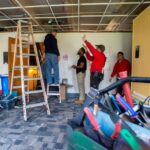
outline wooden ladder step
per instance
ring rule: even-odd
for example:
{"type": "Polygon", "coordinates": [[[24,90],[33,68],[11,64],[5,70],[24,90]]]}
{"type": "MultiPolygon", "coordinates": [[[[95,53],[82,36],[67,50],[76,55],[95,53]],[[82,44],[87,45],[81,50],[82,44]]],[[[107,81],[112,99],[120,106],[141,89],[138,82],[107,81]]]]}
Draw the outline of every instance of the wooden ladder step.
{"type": "Polygon", "coordinates": [[[46,106],[46,102],[39,102],[41,103],[30,104],[26,105],[27,110],[28,108],[32,108],[42,106],[46,106]]]}
{"type": "Polygon", "coordinates": [[[39,77],[32,78],[26,77],[28,78],[24,78],[24,81],[35,80],[41,80],[41,78],[39,77]]]}
{"type": "MultiPolygon", "coordinates": [[[[26,57],[32,56],[36,56],[38,55],[34,54],[23,53],[23,55],[21,56],[26,57]]],[[[22,55],[18,54],[15,56],[19,57],[22,55]]]]}
{"type": "Polygon", "coordinates": [[[25,94],[31,94],[42,93],[45,91],[41,90],[35,90],[33,91],[26,91],[25,94]]]}
{"type": "Polygon", "coordinates": [[[31,25],[31,22],[23,20],[20,20],[20,22],[28,25],[31,25]]]}
{"type": "Polygon", "coordinates": [[[46,86],[52,87],[50,86],[55,86],[59,87],[61,85],[59,84],[49,84],[46,86]]]}
{"type": "MultiPolygon", "coordinates": [[[[22,45],[22,48],[28,48],[30,46],[28,45],[22,45]]],[[[20,46],[18,43],[17,47],[19,48],[20,46]]]]}
{"type": "Polygon", "coordinates": [[[23,35],[20,37],[27,39],[30,37],[27,35],[23,35]]]}
{"type": "MultiPolygon", "coordinates": [[[[33,42],[23,40],[22,42],[22,46],[26,46],[33,45],[33,42]]],[[[19,45],[19,47],[20,47],[20,46],[19,45]]]]}
{"type": "MultiPolygon", "coordinates": [[[[17,79],[21,78],[21,76],[14,76],[13,79],[17,79]]],[[[24,76],[24,78],[27,78],[29,76],[24,76]]]]}
{"type": "Polygon", "coordinates": [[[22,31],[21,34],[32,34],[32,32],[30,31],[22,31]]]}
{"type": "MultiPolygon", "coordinates": [[[[29,76],[24,76],[24,81],[35,80],[41,80],[41,78],[39,77],[30,78],[29,76]]],[[[20,76],[14,76],[13,79],[20,79],[22,77],[20,76]]]]}
{"type": "Polygon", "coordinates": [[[60,96],[60,93],[56,92],[50,92],[46,94],[49,96],[60,96]]]}
{"type": "MultiPolygon", "coordinates": [[[[13,89],[21,89],[23,87],[20,85],[18,86],[13,86],[13,89]]],[[[23,86],[26,88],[27,88],[27,85],[23,86]]]]}
{"type": "MultiPolygon", "coordinates": [[[[22,66],[24,68],[40,68],[37,66],[22,66]]],[[[15,65],[14,69],[21,69],[21,66],[16,66],[15,65]]]]}

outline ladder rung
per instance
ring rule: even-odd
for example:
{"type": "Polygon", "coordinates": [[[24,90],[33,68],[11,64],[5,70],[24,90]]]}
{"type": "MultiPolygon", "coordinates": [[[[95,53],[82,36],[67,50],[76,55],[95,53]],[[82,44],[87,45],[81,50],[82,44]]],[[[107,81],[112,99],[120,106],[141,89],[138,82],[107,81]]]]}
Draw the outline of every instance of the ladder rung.
{"type": "Polygon", "coordinates": [[[31,94],[42,93],[44,91],[42,90],[36,90],[34,91],[26,91],[25,94],[31,94]]]}
{"type": "Polygon", "coordinates": [[[60,84],[48,84],[49,88],[51,86],[60,86],[60,84]]]}
{"type": "Polygon", "coordinates": [[[14,69],[20,69],[20,66],[15,66],[14,69]]]}
{"type": "Polygon", "coordinates": [[[29,41],[27,40],[23,40],[22,38],[22,43],[29,43],[29,41]]]}
{"type": "MultiPolygon", "coordinates": [[[[23,56],[23,58],[28,58],[30,56],[23,56]]],[[[16,55],[17,58],[21,57],[19,56],[21,55],[16,55]]]]}
{"type": "MultiPolygon", "coordinates": [[[[20,36],[23,38],[29,38],[29,36],[25,35],[20,36]]],[[[23,39],[22,38],[22,40],[23,40],[23,39]]]]}
{"type": "Polygon", "coordinates": [[[32,34],[32,32],[30,31],[23,31],[20,33],[25,34],[32,34]]]}
{"type": "Polygon", "coordinates": [[[25,53],[23,53],[23,56],[38,56],[35,54],[33,54],[29,53],[31,54],[25,53]]]}
{"type": "Polygon", "coordinates": [[[37,66],[23,66],[23,68],[40,68],[37,66]]]}
{"type": "MultiPolygon", "coordinates": [[[[38,66],[23,66],[23,68],[38,68],[38,66]]],[[[14,69],[20,69],[22,67],[20,66],[15,66],[14,69]]]]}
{"type": "Polygon", "coordinates": [[[33,42],[27,41],[22,41],[22,45],[24,46],[33,45],[33,42]]]}
{"type": "MultiPolygon", "coordinates": [[[[18,86],[13,86],[13,89],[19,89],[23,87],[20,85],[18,86]]],[[[27,86],[28,85],[23,86],[26,88],[27,86]]]]}
{"type": "MultiPolygon", "coordinates": [[[[28,48],[30,46],[28,45],[22,45],[22,48],[28,48]]],[[[21,45],[17,45],[18,49],[20,46],[21,45]]]]}
{"type": "MultiPolygon", "coordinates": [[[[21,76],[14,76],[13,79],[17,79],[22,77],[21,76]]],[[[28,76],[24,76],[24,78],[28,78],[28,76]]]]}
{"type": "Polygon", "coordinates": [[[30,78],[28,77],[23,79],[26,81],[33,80],[41,80],[40,76],[39,78],[30,78]]]}
{"type": "Polygon", "coordinates": [[[21,23],[24,23],[30,25],[32,23],[24,20],[20,20],[21,23]]]}
{"type": "Polygon", "coordinates": [[[26,108],[30,108],[42,106],[46,105],[46,103],[44,102],[39,102],[41,103],[31,104],[26,105],[26,108]]]}
{"type": "Polygon", "coordinates": [[[47,93],[47,95],[52,96],[59,96],[61,94],[59,93],[49,93],[51,92],[47,93]]]}
{"type": "MultiPolygon", "coordinates": [[[[23,57],[36,56],[36,54],[33,54],[23,53],[23,57]]],[[[20,54],[18,54],[15,56],[20,57],[20,54]]]]}

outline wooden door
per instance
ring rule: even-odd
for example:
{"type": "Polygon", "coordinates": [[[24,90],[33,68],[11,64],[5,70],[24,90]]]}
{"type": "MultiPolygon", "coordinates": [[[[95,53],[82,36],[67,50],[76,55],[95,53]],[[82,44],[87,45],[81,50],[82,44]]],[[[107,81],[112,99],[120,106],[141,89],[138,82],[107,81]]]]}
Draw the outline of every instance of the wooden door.
{"type": "MultiPolygon", "coordinates": [[[[10,86],[11,80],[12,70],[13,62],[14,52],[15,42],[15,38],[9,37],[8,42],[8,67],[9,83],[9,88],[10,86]]],[[[21,85],[21,80],[19,77],[18,79],[14,79],[13,83],[14,81],[14,84],[12,85],[17,86],[21,85]]],[[[29,61],[29,58],[27,57],[26,56],[23,60],[24,65],[28,65],[29,61]]],[[[21,76],[20,70],[15,70],[14,72],[14,76],[21,76]]],[[[16,65],[20,65],[20,58],[18,57],[16,57],[16,61],[15,65],[18,66],[16,65]]],[[[20,96],[21,94],[21,89],[13,89],[13,91],[17,91],[20,96]]],[[[28,52],[28,48],[23,48],[23,53],[27,53],[28,52]]],[[[24,75],[27,76],[28,74],[28,70],[26,69],[24,69],[24,75]]],[[[24,83],[27,84],[27,82],[24,83]]],[[[18,50],[17,51],[18,53],[18,50]]]]}

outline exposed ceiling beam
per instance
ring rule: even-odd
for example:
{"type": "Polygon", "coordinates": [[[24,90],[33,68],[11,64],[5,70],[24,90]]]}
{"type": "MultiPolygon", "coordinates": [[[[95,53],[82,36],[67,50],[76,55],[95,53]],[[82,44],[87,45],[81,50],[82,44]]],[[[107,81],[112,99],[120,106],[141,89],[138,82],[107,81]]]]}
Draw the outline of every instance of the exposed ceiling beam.
{"type": "Polygon", "coordinates": [[[111,3],[111,0],[109,0],[109,2],[106,7],[104,12],[103,13],[103,14],[96,29],[96,33],[98,31],[99,27],[99,26],[102,22],[105,15],[111,3]]]}
{"type": "MultiPolygon", "coordinates": [[[[30,18],[31,19],[41,28],[44,33],[45,31],[43,27],[42,29],[42,27],[34,17],[28,12],[26,8],[24,8],[24,6],[17,0],[14,1],[23,9],[23,10],[30,18]]],[[[13,20],[14,20],[14,19],[13,18],[13,20]]]]}
{"type": "Polygon", "coordinates": [[[62,30],[61,26],[60,26],[54,13],[50,3],[49,0],[46,0],[48,6],[53,16],[55,21],[59,28],[60,29],[62,30]]]}
{"type": "MultiPolygon", "coordinates": [[[[87,17],[88,18],[92,17],[90,18],[95,17],[103,17],[101,16],[106,17],[125,17],[129,15],[127,14],[113,14],[115,15],[109,14],[110,15],[106,14],[108,15],[105,14],[104,16],[102,15],[80,15],[80,18],[86,17],[85,18],[87,17]]],[[[52,17],[54,16],[50,17],[45,16],[47,17],[44,16],[40,17],[34,17],[34,19],[56,19],[54,18],[59,19],[63,19],[74,18],[78,18],[78,15],[72,15],[70,16],[64,16],[52,17]]],[[[31,19],[30,15],[29,17],[20,17],[14,18],[16,17],[12,18],[11,19],[14,20],[27,19],[31,19]]],[[[0,21],[6,21],[10,19],[1,18],[0,17],[0,21]]],[[[138,15],[130,15],[130,17],[135,17],[138,15]]]]}
{"type": "MultiPolygon", "coordinates": [[[[93,30],[87,29],[80,29],[80,32],[94,32],[95,30],[94,28],[93,30]]],[[[124,31],[124,29],[118,32],[131,32],[131,30],[125,29],[124,31]]],[[[69,32],[79,32],[77,31],[79,30],[75,29],[72,31],[66,31],[69,32]]],[[[98,32],[108,32],[103,30],[102,30],[98,30],[98,32]]],[[[111,31],[114,32],[116,31],[111,31]]]]}
{"type": "MultiPolygon", "coordinates": [[[[109,24],[105,23],[97,24],[92,24],[88,23],[90,24],[81,24],[79,25],[86,26],[99,26],[97,25],[104,26],[110,24],[108,23],[109,24]]],[[[118,25],[120,23],[114,23],[116,24],[111,24],[114,25],[118,25]]]]}
{"type": "MultiPolygon", "coordinates": [[[[42,27],[48,27],[53,26],[54,27],[58,27],[58,25],[42,25],[42,27]]],[[[60,25],[65,27],[66,26],[71,26],[76,25],[77,27],[77,24],[67,24],[65,25],[60,25]]],[[[11,28],[16,28],[18,26],[5,26],[6,29],[11,28]]],[[[37,27],[39,25],[32,25],[33,27],[37,27]]],[[[25,25],[23,26],[21,27],[29,27],[25,25]]]]}
{"type": "MultiPolygon", "coordinates": [[[[95,26],[100,25],[98,24],[80,24],[80,26],[95,26]]],[[[66,27],[64,26],[78,26],[78,24],[64,24],[60,26],[66,27]]],[[[58,25],[42,25],[42,27],[48,27],[53,26],[54,27],[58,27],[58,25]]],[[[18,26],[6,26],[3,28],[7,29],[11,28],[15,28],[18,26]]],[[[102,26],[106,26],[109,24],[100,24],[101,27],[102,26]]],[[[115,25],[119,25],[119,23],[115,23],[117,24],[112,24],[112,26],[115,25]]],[[[37,27],[39,25],[33,25],[33,27],[37,27]]],[[[25,25],[23,26],[21,27],[29,27],[25,25]]]]}
{"type": "MultiPolygon", "coordinates": [[[[62,16],[71,15],[75,15],[75,12],[78,12],[76,10],[78,9],[75,7],[64,7],[63,6],[64,12],[61,13],[63,14],[58,14],[57,12],[54,14],[57,14],[57,16],[62,16]]],[[[73,25],[76,23],[74,22],[76,22],[76,18],[66,18],[68,24],[73,24],[72,28],[75,29],[78,27],[73,25]]],[[[64,4],[73,3],[74,0],[65,0],[64,3],[64,4]]],[[[61,8],[62,10],[62,7],[61,8]]]]}
{"type": "MultiPolygon", "coordinates": [[[[121,1],[123,2],[113,2],[109,5],[135,5],[139,3],[139,1],[134,1],[130,2],[124,1],[125,2],[121,1]]],[[[102,2],[100,3],[81,3],[81,6],[90,6],[95,5],[93,6],[98,5],[106,5],[110,2],[102,2]]],[[[144,1],[144,4],[150,4],[150,1],[144,1]]]]}
{"type": "MultiPolygon", "coordinates": [[[[76,2],[73,0],[66,0],[64,4],[63,2],[65,1],[60,2],[63,4],[58,4],[54,2],[53,1],[53,5],[50,0],[43,0],[41,1],[45,1],[44,5],[38,5],[38,3],[28,3],[24,4],[22,0],[13,0],[13,2],[17,2],[9,6],[16,6],[14,7],[0,7],[0,15],[0,24],[5,25],[6,23],[6,25],[5,29],[9,29],[9,31],[16,28],[16,22],[18,20],[23,19],[21,20],[33,21],[33,25],[36,32],[40,30],[42,31],[40,32],[47,31],[52,27],[55,29],[65,29],[61,32],[75,31],[80,32],[87,30],[93,32],[96,27],[95,31],[99,32],[105,30],[100,26],[107,26],[108,21],[111,19],[111,22],[113,19],[117,21],[112,23],[110,26],[112,26],[116,29],[115,33],[117,31],[121,31],[125,30],[121,28],[125,28],[131,30],[132,20],[138,15],[133,15],[136,13],[132,13],[142,4],[146,4],[147,5],[142,5],[142,9],[139,8],[139,12],[141,10],[150,4],[150,0],[149,1],[139,0],[140,1],[131,0],[134,2],[128,2],[124,0],[121,0],[124,2],[120,2],[117,0],[118,2],[112,2],[112,0],[110,0],[104,3],[100,1],[97,1],[97,3],[93,3],[92,1],[88,1],[91,3],[79,3],[82,1],[78,0],[76,2]],[[7,10],[15,10],[14,15],[9,14],[9,16],[1,11],[1,9],[6,11],[7,13],[7,10]],[[94,7],[100,8],[96,6],[104,6],[105,9],[102,13],[102,9],[97,11],[98,10],[94,7]],[[69,11],[64,11],[64,9],[74,9],[74,13],[70,14],[69,11]],[[125,8],[121,11],[116,10],[118,7],[123,7],[125,8]],[[92,10],[98,12],[88,12],[88,7],[92,10]],[[85,23],[81,23],[81,18],[85,18],[83,20],[85,19],[85,23]],[[52,20],[52,24],[47,24],[48,20],[52,20]],[[58,13],[55,13],[54,9],[58,9],[58,13]],[[59,24],[59,20],[65,23],[59,24]],[[121,12],[127,12],[129,13],[121,14],[121,12]],[[110,8],[108,11],[109,6],[115,6],[110,8]],[[19,11],[18,16],[15,12],[19,11]],[[61,11],[66,12],[62,14],[61,15],[61,11]],[[70,20],[70,22],[66,22],[66,20],[70,20]],[[127,11],[123,11],[127,8],[128,9],[127,11]],[[15,24],[12,24],[11,21],[15,23],[15,24]],[[46,10],[50,10],[51,11],[46,11],[46,10]],[[80,11],[83,9],[83,12],[80,11]],[[43,13],[44,8],[45,10],[43,13]],[[117,13],[120,12],[119,14],[117,13]],[[39,14],[42,13],[44,14],[39,14]],[[74,22],[72,21],[75,20],[74,22]],[[96,21],[98,20],[99,22],[96,21]]],[[[109,31],[113,31],[113,29],[109,31]]]]}
{"type": "MultiPolygon", "coordinates": [[[[9,17],[9,16],[4,13],[5,12],[0,11],[0,15],[1,14],[5,17],[10,20],[15,24],[18,24],[13,20],[9,17]]],[[[0,26],[0,28],[5,28],[5,26],[0,26]]],[[[9,23],[10,25],[10,22],[9,23]]]]}
{"type": "Polygon", "coordinates": [[[126,22],[126,21],[130,16],[140,5],[144,3],[144,0],[141,0],[138,4],[128,15],[129,16],[127,16],[121,21],[119,25],[116,26],[115,30],[119,30],[120,27],[122,27],[120,26],[126,22]]]}
{"type": "MultiPolygon", "coordinates": [[[[132,2],[113,2],[109,5],[135,5],[140,3],[138,1],[134,1],[132,2]]],[[[73,3],[69,4],[51,4],[51,7],[70,7],[74,6],[78,7],[78,4],[76,3],[73,3]]],[[[97,6],[102,5],[106,5],[109,3],[105,3],[101,2],[103,3],[80,3],[80,6],[92,6],[99,5],[97,6]]],[[[24,6],[24,8],[46,8],[50,6],[47,5],[33,5],[29,6],[24,6]]],[[[17,9],[22,9],[22,8],[21,6],[17,6],[15,7],[0,7],[0,10],[17,9]]],[[[150,4],[150,1],[144,1],[143,4],[150,4]]]]}
{"type": "Polygon", "coordinates": [[[6,18],[10,20],[15,24],[17,24],[14,20],[4,13],[5,12],[0,11],[0,15],[1,14],[6,17],[6,18]]]}
{"type": "MultiPolygon", "coordinates": [[[[82,29],[81,28],[80,32],[94,32],[95,30],[96,29],[91,30],[85,29],[86,30],[82,29]]],[[[78,30],[74,30],[76,29],[72,30],[64,30],[65,33],[72,32],[70,33],[74,32],[78,32],[78,30]]],[[[131,30],[129,29],[123,29],[119,31],[117,31],[117,32],[131,32],[131,30]]],[[[43,33],[43,31],[39,30],[35,31],[32,32],[36,33],[43,33]]],[[[102,32],[110,32],[110,31],[100,30],[97,31],[101,33],[102,32]]],[[[116,31],[111,31],[112,32],[116,32],[116,31]]],[[[49,31],[49,30],[48,29],[48,31],[49,31]]],[[[5,32],[6,34],[6,31],[5,32]]],[[[1,33],[2,33],[2,32],[1,31],[1,33]]]]}

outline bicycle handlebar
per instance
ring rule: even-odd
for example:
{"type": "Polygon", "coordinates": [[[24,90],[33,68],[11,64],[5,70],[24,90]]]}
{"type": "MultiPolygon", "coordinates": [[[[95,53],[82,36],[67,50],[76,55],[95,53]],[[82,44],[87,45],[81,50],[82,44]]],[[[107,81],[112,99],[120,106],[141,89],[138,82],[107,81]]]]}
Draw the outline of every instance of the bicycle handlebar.
{"type": "Polygon", "coordinates": [[[121,79],[107,87],[103,89],[98,92],[99,94],[97,95],[101,95],[102,93],[106,93],[118,87],[119,86],[120,86],[127,82],[133,82],[146,83],[150,83],[150,77],[129,77],[121,79]]]}

